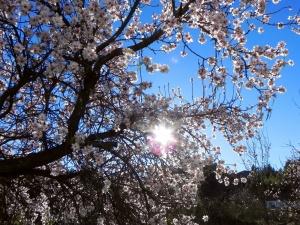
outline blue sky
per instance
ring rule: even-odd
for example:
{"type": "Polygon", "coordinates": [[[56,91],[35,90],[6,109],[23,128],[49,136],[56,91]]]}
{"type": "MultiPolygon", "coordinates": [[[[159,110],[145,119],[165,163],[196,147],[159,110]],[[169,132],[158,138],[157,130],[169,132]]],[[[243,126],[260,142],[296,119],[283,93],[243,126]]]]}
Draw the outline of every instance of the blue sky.
{"type": "MultiPolygon", "coordinates": [[[[264,133],[268,136],[271,143],[270,163],[277,168],[282,166],[290,154],[291,147],[287,146],[290,144],[300,147],[300,36],[293,33],[287,28],[278,31],[276,28],[267,28],[263,34],[252,33],[247,43],[251,46],[253,44],[268,44],[274,47],[279,41],[283,40],[287,42],[287,46],[289,50],[289,54],[288,58],[294,60],[296,66],[290,67],[286,67],[282,72],[282,78],[276,83],[284,85],[288,91],[283,95],[278,95],[273,105],[273,110],[270,118],[266,121],[263,129],[264,133]]],[[[166,55],[157,55],[153,56],[153,61],[159,63],[166,63],[170,65],[170,72],[166,74],[159,74],[155,73],[151,75],[143,72],[143,79],[153,81],[153,91],[158,91],[159,85],[162,91],[164,86],[170,84],[171,88],[181,87],[186,99],[191,99],[191,88],[190,77],[195,77],[196,72],[198,67],[196,58],[189,56],[182,58],[179,53],[181,50],[180,48],[173,53],[166,55]]],[[[275,19],[284,20],[289,13],[294,14],[300,7],[300,1],[296,0],[283,0],[278,7],[290,5],[295,9],[291,11],[287,9],[277,15],[275,19]]],[[[242,169],[241,159],[230,150],[228,146],[224,145],[225,150],[223,156],[228,163],[238,163],[238,167],[242,169]]],[[[211,51],[210,47],[202,47],[203,52],[211,51]]],[[[197,83],[195,83],[195,89],[197,89],[197,83]]]]}

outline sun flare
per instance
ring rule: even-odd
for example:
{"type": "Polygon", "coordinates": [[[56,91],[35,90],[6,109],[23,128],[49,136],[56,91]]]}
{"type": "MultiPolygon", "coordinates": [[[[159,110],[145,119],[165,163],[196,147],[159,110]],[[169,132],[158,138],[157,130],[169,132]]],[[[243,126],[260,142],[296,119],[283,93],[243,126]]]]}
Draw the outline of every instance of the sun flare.
{"type": "Polygon", "coordinates": [[[156,142],[162,146],[166,146],[171,143],[174,142],[173,129],[165,126],[164,124],[159,124],[161,125],[156,125],[153,130],[154,140],[156,142]]]}

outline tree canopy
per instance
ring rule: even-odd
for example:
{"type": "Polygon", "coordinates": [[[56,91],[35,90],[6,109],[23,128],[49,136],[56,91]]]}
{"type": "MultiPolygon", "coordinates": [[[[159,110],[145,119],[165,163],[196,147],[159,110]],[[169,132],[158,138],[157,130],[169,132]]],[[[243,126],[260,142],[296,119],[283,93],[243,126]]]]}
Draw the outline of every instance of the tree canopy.
{"type": "MultiPolygon", "coordinates": [[[[288,51],[284,40],[273,46],[247,46],[247,36],[254,32],[262,32],[264,26],[289,26],[294,32],[299,33],[300,16],[291,15],[279,24],[271,19],[276,10],[272,11],[267,7],[279,1],[253,0],[152,0],[102,0],[96,1],[72,0],[14,0],[16,1],[0,1],[0,180],[1,204],[0,217],[4,223],[14,223],[9,221],[40,224],[178,224],[191,225],[195,222],[188,210],[196,205],[197,187],[203,178],[203,166],[218,158],[221,149],[211,141],[211,135],[222,135],[236,153],[245,152],[244,140],[251,138],[262,125],[265,114],[270,111],[270,103],[278,93],[283,93],[285,88],[276,84],[282,68],[294,63],[286,58],[288,51]],[[192,54],[198,63],[198,75],[201,82],[200,94],[190,102],[182,101],[182,93],[175,89],[167,96],[151,94],[151,83],[138,78],[139,73],[168,73],[168,65],[156,63],[151,54],[166,54],[178,48],[182,49],[182,56],[192,54]],[[213,49],[211,55],[203,54],[190,44],[198,41],[198,46],[206,44],[213,49]],[[246,97],[245,89],[251,90],[257,100],[242,102],[246,97]]],[[[222,180],[222,173],[228,171],[222,160],[218,160],[217,174],[222,180]]]]}

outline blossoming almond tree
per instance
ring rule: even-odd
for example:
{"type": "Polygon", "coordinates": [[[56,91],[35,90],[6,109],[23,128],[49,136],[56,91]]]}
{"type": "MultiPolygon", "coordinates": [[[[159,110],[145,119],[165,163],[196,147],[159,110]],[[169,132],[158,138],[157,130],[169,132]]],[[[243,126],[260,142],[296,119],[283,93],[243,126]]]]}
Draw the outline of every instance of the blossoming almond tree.
{"type": "MultiPolygon", "coordinates": [[[[214,145],[208,137],[211,130],[223,136],[237,153],[245,151],[242,141],[253,136],[257,128],[261,127],[264,113],[270,111],[269,102],[279,93],[285,92],[283,87],[275,85],[281,69],[293,61],[285,61],[288,51],[283,41],[274,46],[247,46],[247,35],[253,32],[263,32],[263,25],[277,25],[271,18],[274,12],[268,10],[269,1],[261,0],[160,0],[126,0],[72,1],[17,0],[13,1],[0,1],[0,49],[1,53],[0,76],[0,178],[1,205],[0,216],[3,221],[21,221],[25,224],[167,224],[195,224],[189,210],[196,202],[197,185],[202,178],[202,166],[220,153],[220,147],[214,145]],[[182,55],[191,54],[199,61],[198,75],[202,83],[201,95],[196,97],[192,103],[183,103],[181,94],[175,91],[168,97],[148,94],[151,83],[138,81],[136,71],[168,72],[168,66],[157,63],[149,57],[152,52],[162,54],[173,51],[177,48],[182,48],[182,55]],[[197,40],[200,45],[208,44],[213,47],[213,54],[208,58],[189,45],[197,40]],[[241,103],[245,87],[256,93],[257,101],[250,105],[241,103]]],[[[295,32],[299,32],[300,18],[293,15],[279,26],[289,25],[295,32]]],[[[226,169],[220,160],[217,172],[221,174],[226,169]]]]}

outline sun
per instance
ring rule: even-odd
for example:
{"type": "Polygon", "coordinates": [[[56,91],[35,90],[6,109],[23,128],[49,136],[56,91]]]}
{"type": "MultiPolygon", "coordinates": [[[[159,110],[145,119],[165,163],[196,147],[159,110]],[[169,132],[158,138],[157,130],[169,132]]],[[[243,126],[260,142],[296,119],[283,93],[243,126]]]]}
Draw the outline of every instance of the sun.
{"type": "Polygon", "coordinates": [[[157,143],[164,147],[173,142],[174,142],[173,129],[169,127],[165,127],[167,126],[164,124],[158,124],[160,125],[156,125],[152,131],[153,135],[153,140],[157,143]]]}

